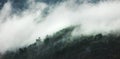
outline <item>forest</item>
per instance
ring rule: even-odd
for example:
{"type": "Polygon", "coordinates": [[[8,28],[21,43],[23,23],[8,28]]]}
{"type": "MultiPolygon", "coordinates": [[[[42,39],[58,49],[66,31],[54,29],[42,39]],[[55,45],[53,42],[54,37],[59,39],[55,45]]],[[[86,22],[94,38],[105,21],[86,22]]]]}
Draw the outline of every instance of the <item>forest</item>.
{"type": "Polygon", "coordinates": [[[61,30],[53,35],[51,37],[50,35],[46,36],[46,37],[42,43],[40,40],[40,38],[36,39],[36,42],[33,44],[27,47],[21,48],[16,51],[17,52],[13,52],[7,51],[7,52],[3,57],[3,59],[120,59],[120,35],[111,34],[105,35],[100,34],[94,35],[85,36],[77,37],[72,37],[71,34],[75,27],[71,26],[73,27],[64,28],[66,29],[61,30]]]}

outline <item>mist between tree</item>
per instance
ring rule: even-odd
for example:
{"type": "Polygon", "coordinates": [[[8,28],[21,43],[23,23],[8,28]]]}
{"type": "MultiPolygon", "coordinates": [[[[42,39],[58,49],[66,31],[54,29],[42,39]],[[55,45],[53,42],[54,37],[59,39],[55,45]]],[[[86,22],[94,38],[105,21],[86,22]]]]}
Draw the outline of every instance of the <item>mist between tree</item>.
{"type": "Polygon", "coordinates": [[[100,0],[98,3],[90,2],[87,0],[83,1],[75,0],[70,0],[59,2],[55,4],[51,5],[46,4],[48,3],[40,2],[36,2],[33,0],[28,0],[27,3],[27,9],[20,11],[19,10],[16,12],[12,11],[14,10],[12,5],[11,1],[6,2],[3,7],[0,11],[0,52],[3,53],[8,50],[13,50],[21,47],[28,46],[33,43],[34,43],[37,38],[40,37],[43,42],[44,40],[44,38],[48,35],[52,35],[58,31],[62,29],[70,26],[74,26],[79,25],[79,27],[75,28],[72,33],[73,36],[90,35],[95,35],[99,33],[106,34],[108,34],[112,32],[119,34],[120,26],[119,28],[120,22],[120,1],[114,0],[115,1],[109,0],[100,0]],[[76,4],[76,1],[80,1],[78,2],[76,4]]]}

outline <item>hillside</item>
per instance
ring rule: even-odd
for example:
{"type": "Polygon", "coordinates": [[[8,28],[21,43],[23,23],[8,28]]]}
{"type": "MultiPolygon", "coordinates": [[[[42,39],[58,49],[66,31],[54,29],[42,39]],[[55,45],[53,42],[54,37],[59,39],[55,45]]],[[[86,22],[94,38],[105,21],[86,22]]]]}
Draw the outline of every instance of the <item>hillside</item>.
{"type": "Polygon", "coordinates": [[[36,43],[33,44],[28,47],[21,48],[16,52],[10,52],[10,51],[6,53],[3,57],[3,59],[120,59],[120,36],[117,36],[113,34],[106,35],[98,34],[94,36],[90,35],[92,36],[85,36],[72,38],[71,33],[75,27],[69,27],[67,28],[66,28],[58,32],[51,36],[48,35],[45,39],[44,42],[42,42],[38,39],[37,38],[36,43]]]}

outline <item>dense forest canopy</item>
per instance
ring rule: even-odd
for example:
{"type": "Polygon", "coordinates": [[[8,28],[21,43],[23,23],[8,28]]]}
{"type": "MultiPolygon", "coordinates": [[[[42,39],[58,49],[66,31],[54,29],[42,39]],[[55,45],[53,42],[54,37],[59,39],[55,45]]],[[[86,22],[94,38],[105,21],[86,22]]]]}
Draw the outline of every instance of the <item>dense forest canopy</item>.
{"type": "Polygon", "coordinates": [[[70,27],[65,29],[64,29],[56,33],[52,36],[47,36],[44,41],[45,42],[42,42],[38,40],[36,40],[36,42],[28,47],[21,48],[19,49],[15,52],[9,52],[11,51],[6,52],[6,53],[3,58],[4,59],[75,59],[73,58],[78,59],[119,59],[120,57],[120,35],[116,36],[118,35],[110,34],[106,35],[98,34],[94,36],[93,35],[89,36],[76,37],[72,38],[71,35],[70,35],[74,28],[75,27],[70,27]]]}

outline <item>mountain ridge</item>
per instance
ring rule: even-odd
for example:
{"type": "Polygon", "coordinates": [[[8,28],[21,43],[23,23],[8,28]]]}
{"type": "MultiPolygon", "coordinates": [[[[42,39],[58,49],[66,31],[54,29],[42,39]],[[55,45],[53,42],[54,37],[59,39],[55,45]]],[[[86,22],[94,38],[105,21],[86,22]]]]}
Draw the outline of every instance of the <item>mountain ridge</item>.
{"type": "Polygon", "coordinates": [[[44,42],[39,41],[41,40],[36,40],[36,43],[33,44],[28,47],[21,48],[16,52],[7,52],[3,57],[3,59],[75,59],[73,58],[78,59],[119,59],[120,53],[119,48],[120,50],[119,44],[120,46],[120,36],[117,36],[113,34],[104,35],[100,34],[98,34],[94,36],[93,35],[89,36],[84,36],[75,38],[71,38],[71,34],[74,29],[74,27],[69,27],[67,28],[66,28],[62,30],[61,30],[53,35],[54,36],[49,36],[49,35],[45,38],[44,42]],[[38,41],[38,45],[37,43],[38,41]]]}

